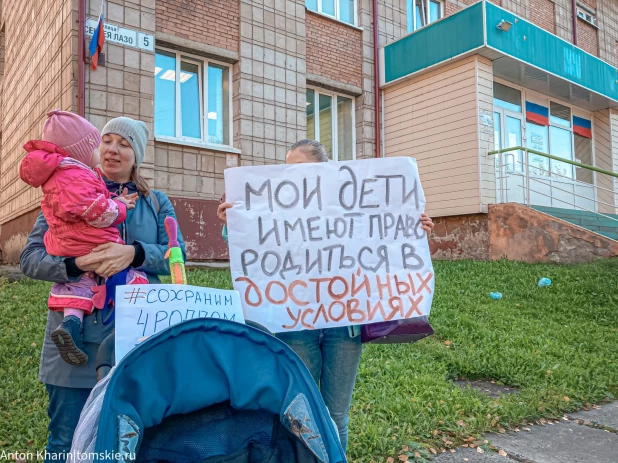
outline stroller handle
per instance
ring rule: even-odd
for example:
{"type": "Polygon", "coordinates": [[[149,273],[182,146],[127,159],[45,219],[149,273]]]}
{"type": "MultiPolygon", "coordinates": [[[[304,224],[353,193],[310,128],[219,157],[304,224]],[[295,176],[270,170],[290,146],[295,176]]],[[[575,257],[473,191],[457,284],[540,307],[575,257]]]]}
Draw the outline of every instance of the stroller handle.
{"type": "Polygon", "coordinates": [[[100,345],[96,357],[96,362],[97,382],[103,379],[115,364],[115,330],[113,330],[103,341],[100,345]]]}
{"type": "MultiPolygon", "coordinates": [[[[106,377],[109,372],[115,365],[115,330],[113,330],[103,341],[100,345],[96,357],[96,362],[97,382],[106,377]]],[[[265,332],[271,334],[269,330],[263,326],[255,322],[248,320],[244,323],[247,325],[265,332]]]]}

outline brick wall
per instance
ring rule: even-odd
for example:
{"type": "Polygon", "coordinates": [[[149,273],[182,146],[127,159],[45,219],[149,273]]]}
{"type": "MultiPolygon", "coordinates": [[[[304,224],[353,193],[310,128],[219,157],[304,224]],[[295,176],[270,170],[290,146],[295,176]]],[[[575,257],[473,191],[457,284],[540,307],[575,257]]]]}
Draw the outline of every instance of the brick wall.
{"type": "Polygon", "coordinates": [[[618,56],[615,44],[618,39],[618,3],[614,0],[597,0],[597,20],[599,27],[598,33],[599,47],[599,57],[614,66],[618,66],[618,56]]]}
{"type": "Polygon", "coordinates": [[[156,0],[156,31],[167,33],[180,37],[234,51],[238,51],[239,43],[239,1],[223,0],[156,0]]]}
{"type": "Polygon", "coordinates": [[[598,57],[599,53],[598,32],[596,28],[578,18],[577,22],[578,46],[587,52],[598,57]]]}
{"type": "Polygon", "coordinates": [[[454,14],[461,10],[463,8],[456,4],[449,1],[445,1],[445,6],[444,13],[445,11],[445,16],[449,16],[454,14]]]}
{"type": "Polygon", "coordinates": [[[551,33],[554,34],[556,30],[555,5],[552,0],[530,0],[530,21],[551,33]]]}
{"type": "Polygon", "coordinates": [[[362,33],[358,30],[311,12],[307,10],[306,16],[307,50],[307,72],[359,87],[362,85],[362,62],[360,58],[362,53],[362,33]]]}
{"type": "Polygon", "coordinates": [[[3,112],[1,124],[2,140],[2,151],[0,155],[0,224],[5,223],[37,207],[40,199],[40,190],[34,189],[22,182],[18,174],[19,164],[24,155],[23,144],[28,140],[40,137],[46,112],[57,107],[66,110],[76,110],[76,101],[74,63],[73,51],[77,46],[77,30],[72,30],[78,15],[71,0],[58,0],[43,2],[36,0],[4,1],[2,16],[5,23],[6,50],[4,71],[2,104],[3,112]]]}

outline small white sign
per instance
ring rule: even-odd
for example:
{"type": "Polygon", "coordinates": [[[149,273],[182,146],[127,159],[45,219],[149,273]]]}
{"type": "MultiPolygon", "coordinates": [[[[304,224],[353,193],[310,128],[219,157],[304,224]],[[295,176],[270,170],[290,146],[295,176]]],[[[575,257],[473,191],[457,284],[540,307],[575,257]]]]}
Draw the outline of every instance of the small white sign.
{"type": "Polygon", "coordinates": [[[244,323],[244,319],[240,296],[237,291],[216,289],[186,285],[150,285],[127,285],[117,287],[116,292],[115,335],[115,355],[117,364],[132,349],[151,336],[165,329],[178,323],[196,318],[210,318],[227,320],[244,323]]]}
{"type": "MultiPolygon", "coordinates": [[[[121,27],[111,24],[105,22],[104,27],[106,41],[132,47],[150,51],[154,51],[154,36],[149,34],[145,34],[134,30],[121,27]]],[[[98,19],[87,19],[85,32],[87,36],[92,36],[98,24],[98,19]]]]}

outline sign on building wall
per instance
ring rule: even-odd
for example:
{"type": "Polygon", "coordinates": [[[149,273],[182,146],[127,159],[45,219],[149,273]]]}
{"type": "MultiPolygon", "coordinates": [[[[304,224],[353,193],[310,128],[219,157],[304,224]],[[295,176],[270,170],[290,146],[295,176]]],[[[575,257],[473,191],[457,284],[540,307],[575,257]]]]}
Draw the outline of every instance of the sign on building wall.
{"type": "Polygon", "coordinates": [[[241,295],[245,318],[261,324],[273,332],[280,332],[372,323],[429,315],[434,287],[434,277],[427,237],[420,220],[425,204],[416,161],[408,157],[383,159],[270,166],[239,167],[225,170],[226,198],[234,206],[227,212],[231,268],[234,285],[241,295]]]}
{"type": "MultiPolygon", "coordinates": [[[[109,23],[105,23],[104,26],[106,41],[122,45],[150,51],[154,51],[154,36],[150,34],[146,34],[130,29],[117,26],[109,23]]],[[[85,32],[87,36],[92,36],[98,24],[98,19],[87,19],[85,32]]]]}

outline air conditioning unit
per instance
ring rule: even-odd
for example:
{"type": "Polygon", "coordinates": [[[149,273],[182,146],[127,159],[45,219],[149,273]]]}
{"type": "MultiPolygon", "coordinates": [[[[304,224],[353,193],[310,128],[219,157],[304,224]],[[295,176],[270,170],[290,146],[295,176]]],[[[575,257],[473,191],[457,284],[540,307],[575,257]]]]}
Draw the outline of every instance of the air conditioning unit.
{"type": "Polygon", "coordinates": [[[577,16],[581,19],[590,24],[594,26],[596,26],[596,17],[593,15],[584,11],[580,10],[577,11],[577,16]]]}

